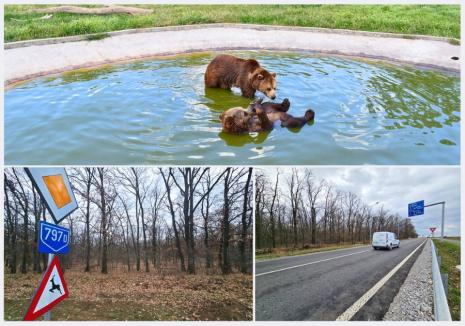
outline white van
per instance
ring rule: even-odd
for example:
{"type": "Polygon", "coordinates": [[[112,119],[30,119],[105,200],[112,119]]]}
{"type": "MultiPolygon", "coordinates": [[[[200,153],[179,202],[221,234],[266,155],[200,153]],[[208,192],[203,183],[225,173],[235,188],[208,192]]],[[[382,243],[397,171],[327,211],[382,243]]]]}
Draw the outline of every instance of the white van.
{"type": "Polygon", "coordinates": [[[397,238],[395,234],[391,232],[375,232],[373,235],[372,241],[372,245],[375,250],[381,248],[385,248],[390,250],[393,248],[398,248],[400,245],[400,240],[398,239],[397,238]]]}

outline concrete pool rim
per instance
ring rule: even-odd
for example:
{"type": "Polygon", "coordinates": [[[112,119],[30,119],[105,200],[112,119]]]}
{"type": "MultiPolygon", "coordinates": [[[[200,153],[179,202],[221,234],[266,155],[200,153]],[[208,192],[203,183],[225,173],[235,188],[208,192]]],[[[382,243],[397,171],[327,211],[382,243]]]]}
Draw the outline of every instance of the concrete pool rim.
{"type": "Polygon", "coordinates": [[[164,56],[193,53],[233,50],[261,50],[291,52],[305,52],[315,54],[355,57],[407,64],[422,68],[428,68],[452,72],[460,72],[460,61],[453,61],[452,57],[460,58],[460,45],[452,44],[451,38],[421,35],[413,35],[306,27],[297,27],[266,25],[236,24],[200,24],[124,30],[111,32],[5,43],[5,87],[10,88],[17,84],[39,77],[80,69],[90,69],[105,65],[164,56]],[[154,46],[153,41],[171,41],[170,37],[184,35],[188,33],[199,40],[189,39],[191,46],[183,46],[182,42],[168,44],[167,48],[154,46]],[[59,53],[69,58],[58,63],[50,60],[50,53],[59,53]],[[112,52],[105,47],[109,43],[116,43],[121,40],[125,46],[120,49],[114,47],[112,52]],[[248,33],[240,35],[243,39],[230,41],[224,34],[234,37],[238,29],[248,33]],[[89,36],[103,36],[102,40],[89,40],[89,36]],[[276,33],[283,39],[274,38],[271,33],[276,33]],[[70,63],[73,55],[78,63],[70,63]],[[406,47],[415,54],[405,53],[406,47]],[[363,46],[360,42],[366,42],[367,48],[363,46]],[[295,41],[293,46],[289,46],[290,41],[295,41]],[[72,53],[78,49],[79,55],[72,53]],[[192,34],[200,30],[205,30],[200,33],[192,34]],[[81,54],[88,57],[79,58],[81,54]],[[134,49],[128,52],[127,47],[134,49]],[[210,40],[202,39],[210,36],[210,40]],[[15,69],[23,64],[23,68],[15,69]],[[440,55],[441,59],[435,59],[440,55]]]}
{"type": "Polygon", "coordinates": [[[406,34],[382,32],[361,31],[346,29],[336,29],[313,27],[290,26],[272,25],[248,24],[224,23],[213,23],[209,24],[182,25],[131,29],[98,33],[71,36],[29,40],[23,41],[9,42],[4,44],[4,50],[15,48],[24,47],[35,45],[42,45],[63,43],[68,42],[85,41],[90,36],[100,35],[104,34],[110,36],[151,32],[175,31],[199,29],[214,27],[229,27],[245,29],[266,30],[278,30],[301,31],[305,31],[317,33],[328,33],[348,35],[357,35],[372,36],[390,38],[401,38],[417,40],[426,40],[447,42],[449,43],[453,40],[459,42],[460,40],[449,37],[444,37],[416,34],[406,34]]]}

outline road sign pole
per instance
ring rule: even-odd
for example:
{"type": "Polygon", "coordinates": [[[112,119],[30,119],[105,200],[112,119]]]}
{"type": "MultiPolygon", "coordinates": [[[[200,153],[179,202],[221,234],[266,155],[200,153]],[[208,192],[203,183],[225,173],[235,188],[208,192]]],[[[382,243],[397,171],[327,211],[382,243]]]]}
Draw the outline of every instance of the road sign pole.
{"type": "Polygon", "coordinates": [[[41,253],[48,253],[48,259],[47,270],[26,314],[25,320],[33,320],[44,314],[44,320],[51,321],[51,311],[52,307],[68,297],[69,294],[67,286],[63,277],[59,261],[54,254],[59,254],[68,253],[69,247],[69,230],[58,225],[65,217],[70,215],[78,206],[69,178],[66,172],[65,168],[23,168],[32,182],[33,187],[39,194],[42,200],[53,219],[55,224],[48,223],[41,221],[39,229],[39,236],[38,251],[41,253]],[[46,287],[50,282],[53,286],[44,293],[46,287]]]}
{"type": "Polygon", "coordinates": [[[445,211],[445,206],[446,202],[444,201],[435,203],[427,205],[423,206],[425,207],[428,207],[438,205],[442,205],[442,213],[441,230],[441,239],[445,238],[444,237],[444,229],[445,211]]]}
{"type": "MultiPolygon", "coordinates": [[[[45,313],[44,316],[44,320],[46,321],[50,321],[51,319],[51,309],[45,313]]],[[[48,254],[48,260],[47,269],[49,268],[51,264],[54,257],[54,254],[48,254]]]]}
{"type": "Polygon", "coordinates": [[[443,202],[442,205],[442,215],[441,232],[441,239],[445,238],[444,237],[444,223],[445,207],[445,202],[443,202]]]}

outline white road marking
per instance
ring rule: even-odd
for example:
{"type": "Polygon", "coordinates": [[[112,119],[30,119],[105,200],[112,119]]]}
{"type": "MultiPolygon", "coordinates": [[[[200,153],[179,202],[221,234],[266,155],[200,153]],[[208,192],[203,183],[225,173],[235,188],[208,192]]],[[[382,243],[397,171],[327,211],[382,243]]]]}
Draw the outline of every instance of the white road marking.
{"type": "Polygon", "coordinates": [[[369,290],[351,306],[342,314],[335,321],[349,321],[368,301],[397,271],[409,260],[409,258],[427,241],[425,240],[413,251],[396,266],[369,290]]]}
{"type": "Polygon", "coordinates": [[[255,264],[273,261],[283,260],[284,259],[291,259],[293,258],[306,256],[320,254],[331,252],[335,252],[348,250],[353,249],[359,249],[367,247],[371,247],[371,243],[370,245],[365,245],[355,246],[347,248],[336,249],[332,250],[326,250],[315,252],[290,256],[279,257],[277,258],[273,258],[261,260],[257,260],[256,259],[255,264]]]}
{"type": "Polygon", "coordinates": [[[284,268],[267,272],[256,274],[255,277],[261,276],[265,275],[279,272],[296,268],[314,264],[318,263],[332,260],[349,256],[359,254],[370,251],[372,250],[365,250],[363,251],[357,252],[349,254],[338,256],[330,258],[312,262],[302,264],[284,268]]]}

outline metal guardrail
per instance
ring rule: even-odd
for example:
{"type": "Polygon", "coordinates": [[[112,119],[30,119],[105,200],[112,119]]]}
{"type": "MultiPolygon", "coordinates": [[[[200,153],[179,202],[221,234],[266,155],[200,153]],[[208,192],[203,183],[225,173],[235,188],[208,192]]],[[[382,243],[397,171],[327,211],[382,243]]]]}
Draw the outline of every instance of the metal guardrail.
{"type": "Polygon", "coordinates": [[[432,239],[431,238],[432,261],[432,268],[433,290],[434,311],[435,321],[452,321],[451,317],[448,304],[443,282],[441,276],[438,260],[438,257],[436,252],[436,248],[432,239]]]}

